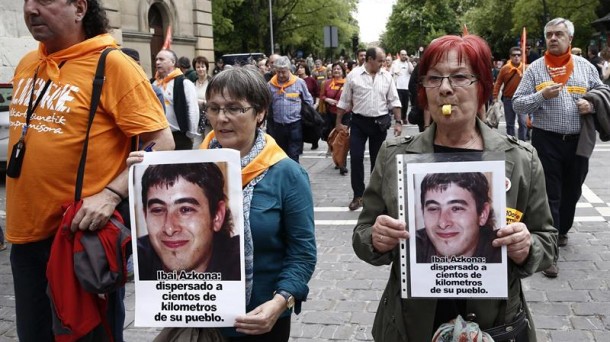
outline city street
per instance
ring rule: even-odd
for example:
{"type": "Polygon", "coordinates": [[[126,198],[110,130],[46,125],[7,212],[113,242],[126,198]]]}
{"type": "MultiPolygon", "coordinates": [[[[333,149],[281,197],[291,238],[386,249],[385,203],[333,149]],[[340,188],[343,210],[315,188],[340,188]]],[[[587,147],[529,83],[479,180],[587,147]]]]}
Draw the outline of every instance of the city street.
{"type": "MultiPolygon", "coordinates": [[[[352,230],[359,214],[346,209],[352,198],[349,174],[341,176],[332,163],[332,158],[326,156],[326,143],[321,142],[318,150],[310,151],[311,145],[307,144],[300,162],[309,173],[314,197],[318,260],[315,273],[309,284],[310,292],[301,314],[292,318],[292,342],[315,341],[372,341],[371,329],[378,302],[389,275],[389,266],[374,267],[358,259],[352,251],[351,242],[352,230]]],[[[567,247],[561,248],[559,262],[560,273],[556,279],[549,279],[538,273],[523,281],[530,309],[533,313],[539,342],[610,341],[610,224],[610,143],[598,142],[590,162],[589,172],[577,210],[575,222],[567,247]]],[[[0,342],[16,342],[16,335],[13,288],[8,251],[0,252],[0,342]]],[[[127,318],[125,332],[125,341],[152,341],[158,329],[133,327],[134,305],[133,282],[127,286],[127,318]]],[[[406,126],[402,134],[414,134],[417,129],[413,126],[406,126]]],[[[0,208],[4,209],[4,183],[0,190],[0,208]]],[[[4,211],[1,222],[4,228],[4,211]]]]}

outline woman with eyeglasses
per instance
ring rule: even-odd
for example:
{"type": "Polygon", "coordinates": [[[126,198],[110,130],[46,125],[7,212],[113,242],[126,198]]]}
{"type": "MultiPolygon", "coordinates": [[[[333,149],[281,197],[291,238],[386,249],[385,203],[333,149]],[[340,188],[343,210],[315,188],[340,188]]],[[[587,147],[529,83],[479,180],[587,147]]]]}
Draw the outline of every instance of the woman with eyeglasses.
{"type": "Polygon", "coordinates": [[[418,102],[421,107],[429,112],[434,122],[427,130],[413,137],[403,137],[385,142],[378,155],[376,164],[363,198],[363,209],[353,233],[353,247],[359,258],[373,265],[392,265],[391,274],[377,311],[372,332],[375,341],[430,341],[441,324],[450,322],[460,316],[476,323],[482,331],[509,324],[511,333],[503,338],[496,336],[495,340],[536,341],[534,326],[525,301],[520,279],[551,266],[556,250],[557,233],[553,226],[546,195],[544,174],[536,152],[530,145],[501,134],[487,127],[478,117],[492,91],[491,52],[486,42],[476,35],[464,36],[443,36],[433,41],[425,51],[419,66],[418,102]],[[398,219],[396,154],[449,153],[457,155],[468,152],[503,152],[506,160],[506,189],[493,189],[506,191],[506,209],[519,214],[520,220],[501,227],[492,241],[492,247],[507,246],[508,299],[441,299],[431,298],[401,299],[401,266],[399,248],[399,240],[413,238],[406,229],[406,223],[398,219]],[[523,324],[527,316],[530,324],[523,324]]]}
{"type": "MultiPolygon", "coordinates": [[[[220,329],[226,340],[236,342],[288,341],[290,334],[291,314],[300,312],[302,302],[306,300],[309,291],[308,284],[314,271],[317,255],[314,228],[313,200],[308,175],[300,165],[288,157],[271,136],[267,135],[261,128],[271,101],[271,94],[263,77],[255,68],[244,67],[225,70],[211,79],[206,90],[207,114],[213,130],[207,135],[200,148],[205,149],[227,148],[239,151],[241,155],[247,303],[245,315],[237,318],[233,328],[220,329]]],[[[128,165],[141,161],[143,153],[139,151],[130,153],[128,165]]]]}
{"type": "Polygon", "coordinates": [[[253,247],[253,285],[250,299],[246,309],[247,314],[236,321],[235,328],[223,331],[230,341],[288,341],[292,311],[298,314],[301,308],[301,302],[307,299],[309,281],[316,265],[316,247],[314,229],[313,200],[307,173],[300,165],[288,157],[271,136],[267,135],[260,127],[264,123],[271,100],[271,95],[264,79],[258,72],[245,68],[236,68],[219,73],[210,82],[206,92],[208,117],[213,129],[200,148],[228,148],[240,151],[242,166],[242,184],[244,195],[244,214],[245,228],[251,231],[253,247]]]}

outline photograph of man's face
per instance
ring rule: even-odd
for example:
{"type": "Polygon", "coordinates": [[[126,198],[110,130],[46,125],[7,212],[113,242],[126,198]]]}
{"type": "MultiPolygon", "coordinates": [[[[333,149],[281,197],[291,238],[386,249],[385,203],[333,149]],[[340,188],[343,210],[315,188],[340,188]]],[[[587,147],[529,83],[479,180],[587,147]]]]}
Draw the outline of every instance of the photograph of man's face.
{"type": "Polygon", "coordinates": [[[417,259],[429,261],[431,256],[444,256],[485,257],[495,261],[500,249],[495,249],[491,246],[491,242],[495,236],[494,227],[495,223],[490,195],[489,179],[482,173],[476,172],[467,172],[463,173],[442,173],[426,174],[421,183],[420,196],[423,227],[419,229],[417,235],[419,244],[417,253],[421,253],[417,259]]]}
{"type": "Polygon", "coordinates": [[[225,194],[225,175],[219,166],[211,161],[203,163],[163,164],[147,166],[141,178],[141,206],[147,234],[138,237],[138,248],[141,279],[156,279],[156,271],[170,272],[174,271],[219,272],[227,279],[239,278],[239,236],[233,233],[233,222],[227,198],[225,194]]]}
{"type": "Polygon", "coordinates": [[[484,225],[489,214],[489,203],[484,203],[482,210],[478,212],[474,198],[471,192],[454,183],[450,183],[445,186],[428,190],[425,195],[423,210],[424,225],[428,235],[439,255],[444,256],[460,255],[465,256],[473,256],[478,243],[480,226],[484,225]]]}
{"type": "Polygon", "coordinates": [[[204,272],[211,257],[213,244],[213,235],[221,230],[224,219],[226,207],[224,201],[218,201],[215,206],[210,206],[208,198],[201,187],[179,176],[174,182],[154,185],[149,189],[145,212],[145,217],[151,244],[162,262],[165,270],[182,270],[204,272]],[[217,208],[214,212],[210,211],[211,207],[217,208]]]}

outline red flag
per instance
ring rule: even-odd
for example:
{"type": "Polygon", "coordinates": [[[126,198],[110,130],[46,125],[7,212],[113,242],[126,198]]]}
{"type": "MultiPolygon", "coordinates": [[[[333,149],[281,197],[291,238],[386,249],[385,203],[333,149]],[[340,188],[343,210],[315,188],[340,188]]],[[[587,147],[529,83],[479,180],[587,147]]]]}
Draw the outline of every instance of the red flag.
{"type": "Polygon", "coordinates": [[[525,66],[527,63],[527,36],[526,27],[523,27],[523,30],[521,40],[521,48],[522,58],[522,62],[524,66],[524,70],[525,70],[525,66]]]}
{"type": "Polygon", "coordinates": [[[462,35],[464,36],[469,34],[466,24],[463,24],[463,31],[462,35]]]}
{"type": "Polygon", "coordinates": [[[170,24],[167,29],[166,35],[162,48],[167,50],[171,49],[172,35],[172,28],[170,24]]]}

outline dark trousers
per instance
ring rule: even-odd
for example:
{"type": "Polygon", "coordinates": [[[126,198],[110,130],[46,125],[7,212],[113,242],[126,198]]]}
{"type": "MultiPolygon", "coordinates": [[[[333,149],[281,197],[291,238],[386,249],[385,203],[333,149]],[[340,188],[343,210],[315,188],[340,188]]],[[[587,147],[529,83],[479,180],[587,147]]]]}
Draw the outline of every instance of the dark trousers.
{"type": "Polygon", "coordinates": [[[287,124],[283,124],[275,122],[272,129],[271,134],[278,144],[292,160],[295,160],[298,164],[299,160],[299,156],[302,152],[303,148],[303,136],[301,120],[287,124]]]}
{"type": "Polygon", "coordinates": [[[512,98],[507,98],[503,97],[502,100],[504,108],[504,112],[506,124],[506,131],[507,135],[515,136],[515,118],[518,122],[518,134],[517,138],[524,141],[526,140],[527,131],[526,120],[527,114],[516,114],[513,108],[512,102],[512,98]]]}
{"type": "Polygon", "coordinates": [[[175,145],[175,150],[189,150],[193,149],[193,142],[185,133],[178,131],[173,131],[172,134],[174,139],[175,145]]]}
{"type": "Polygon", "coordinates": [[[233,337],[229,339],[232,342],[286,342],[289,340],[290,334],[291,316],[286,316],[288,317],[279,318],[276,322],[271,331],[267,333],[259,335],[251,335],[240,337],[233,337]]]}
{"type": "Polygon", "coordinates": [[[375,118],[367,117],[354,113],[352,115],[350,134],[350,147],[351,185],[354,193],[354,197],[362,197],[365,188],[364,179],[364,159],[365,145],[368,139],[369,143],[370,165],[370,172],[373,170],[378,152],[387,135],[387,130],[382,132],[379,127],[375,122],[375,118]]]}
{"type": "Polygon", "coordinates": [[[407,121],[407,113],[409,104],[410,94],[409,90],[407,89],[397,89],[400,102],[401,102],[401,120],[405,121],[406,119],[407,121]]]}
{"type": "MultiPolygon", "coordinates": [[[[46,293],[48,282],[46,276],[46,270],[54,237],[45,240],[24,244],[12,244],[10,259],[14,285],[16,313],[17,334],[20,341],[24,342],[55,341],[52,329],[52,314],[50,300],[46,293]]],[[[123,326],[125,318],[125,310],[123,302],[124,294],[124,287],[116,292],[109,295],[107,320],[113,332],[115,341],[123,342],[123,326]]],[[[101,336],[102,330],[98,328],[82,340],[101,340],[92,336],[101,336]]]]}
{"type": "Polygon", "coordinates": [[[574,220],[576,205],[581,195],[581,189],[588,172],[589,159],[575,155],[578,142],[578,135],[566,136],[534,128],[532,134],[532,145],[536,148],[544,170],[547,195],[555,228],[562,234],[567,234],[571,228],[574,220]]]}

